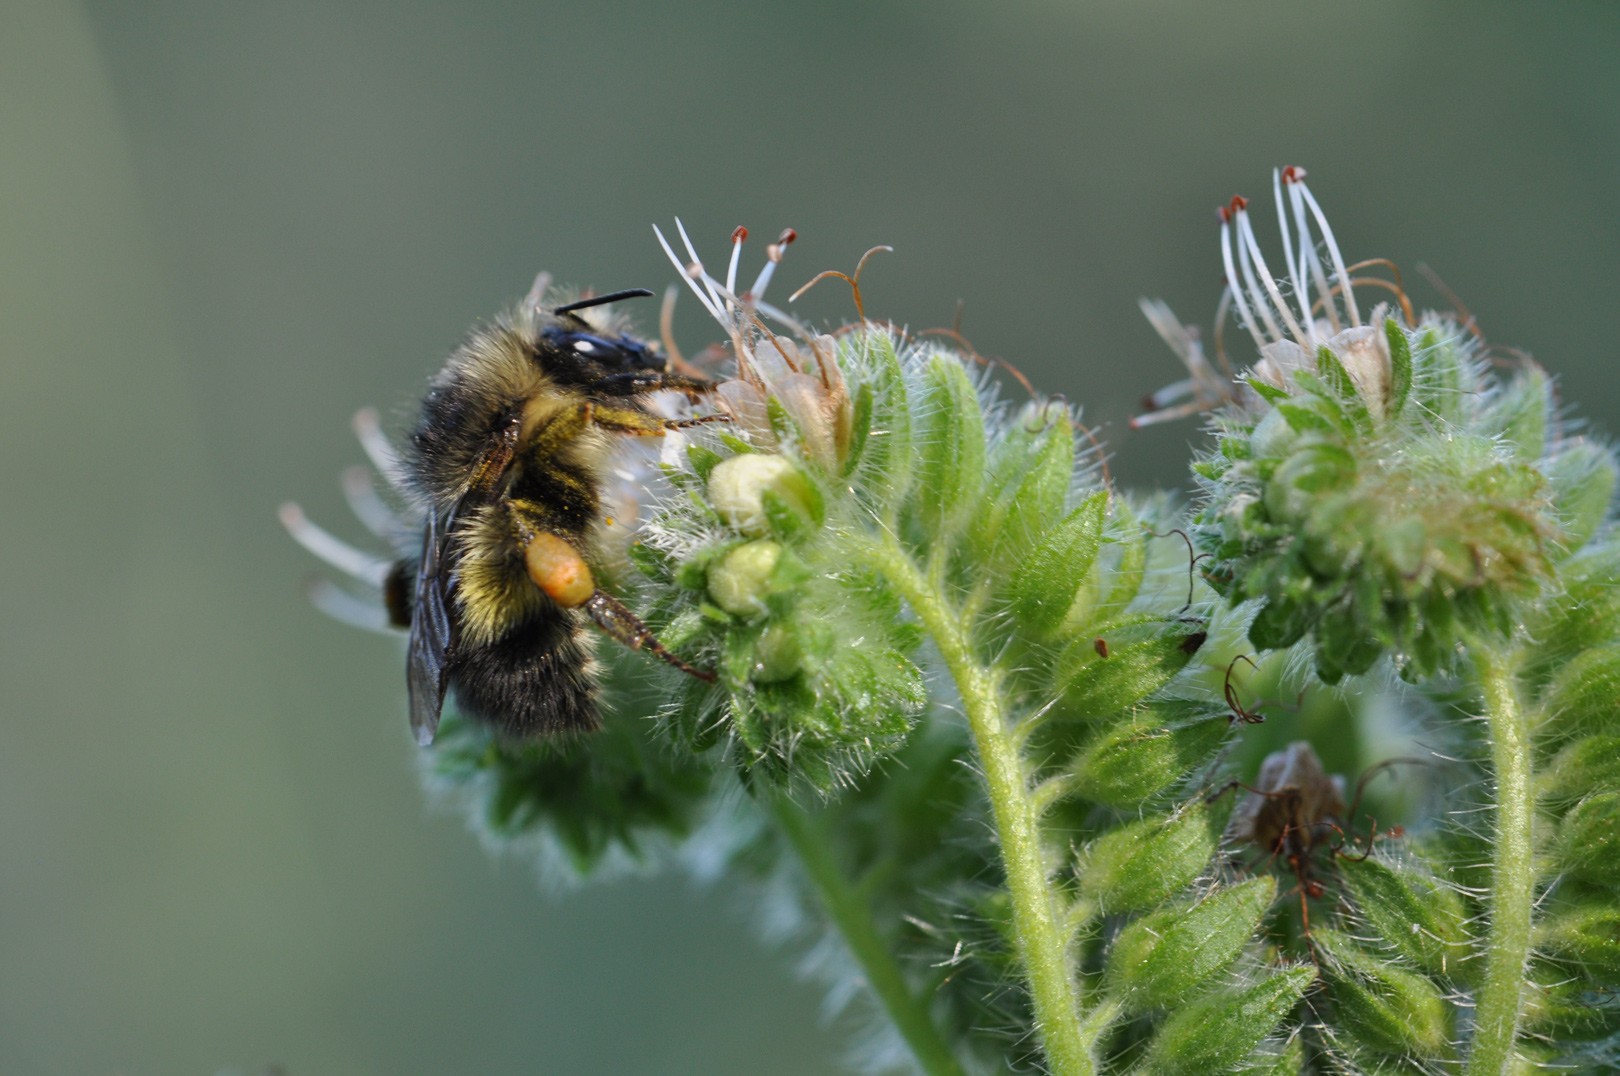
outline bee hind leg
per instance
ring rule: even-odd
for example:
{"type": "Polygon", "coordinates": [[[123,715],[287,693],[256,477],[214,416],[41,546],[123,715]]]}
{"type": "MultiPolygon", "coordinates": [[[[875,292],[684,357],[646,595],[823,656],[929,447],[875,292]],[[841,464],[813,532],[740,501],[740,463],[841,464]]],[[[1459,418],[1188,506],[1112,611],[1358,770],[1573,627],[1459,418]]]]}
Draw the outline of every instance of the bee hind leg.
{"type": "Polygon", "coordinates": [[[565,608],[582,608],[604,632],[632,650],[643,650],[687,674],[706,682],[715,682],[714,672],[699,669],[680,659],[660,643],[649,627],[619,600],[596,587],[588,565],[568,541],[550,532],[541,531],[530,537],[525,546],[524,557],[531,580],[557,604],[565,608]]]}
{"type": "Polygon", "coordinates": [[[685,673],[704,682],[713,683],[716,678],[714,672],[697,668],[684,661],[666,648],[657,639],[649,627],[626,606],[616,598],[598,588],[584,604],[584,609],[604,632],[632,650],[643,650],[685,673]]]}

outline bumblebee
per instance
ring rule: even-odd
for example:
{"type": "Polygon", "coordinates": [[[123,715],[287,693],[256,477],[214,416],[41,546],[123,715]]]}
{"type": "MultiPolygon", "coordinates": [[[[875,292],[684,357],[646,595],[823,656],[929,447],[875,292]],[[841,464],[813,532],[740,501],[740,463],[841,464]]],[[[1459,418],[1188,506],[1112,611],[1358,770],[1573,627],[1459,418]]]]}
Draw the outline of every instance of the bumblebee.
{"type": "MultiPolygon", "coordinates": [[[[630,648],[646,651],[696,678],[714,678],[671,654],[631,610],[596,584],[589,562],[600,538],[610,460],[620,436],[650,437],[724,418],[719,413],[672,419],[655,414],[639,398],[670,389],[696,401],[711,392],[712,382],[666,371],[663,357],[633,335],[605,307],[621,299],[652,295],[643,288],[590,297],[547,309],[540,304],[547,282],[543,276],[516,311],[472,332],[432,380],[406,451],[395,455],[371,415],[363,412],[356,422],[373,461],[420,514],[419,543],[392,565],[370,559],[307,522],[295,505],[283,506],[282,519],[295,537],[322,557],[381,587],[389,625],[409,631],[407,678],[411,726],[420,744],[432,743],[447,692],[453,691],[460,711],[515,739],[594,729],[598,724],[598,670],[589,622],[630,648]]],[[[386,533],[381,498],[361,480],[345,482],[358,514],[386,533]]],[[[355,619],[347,593],[327,587],[316,594],[317,603],[346,619],[355,619]]]]}

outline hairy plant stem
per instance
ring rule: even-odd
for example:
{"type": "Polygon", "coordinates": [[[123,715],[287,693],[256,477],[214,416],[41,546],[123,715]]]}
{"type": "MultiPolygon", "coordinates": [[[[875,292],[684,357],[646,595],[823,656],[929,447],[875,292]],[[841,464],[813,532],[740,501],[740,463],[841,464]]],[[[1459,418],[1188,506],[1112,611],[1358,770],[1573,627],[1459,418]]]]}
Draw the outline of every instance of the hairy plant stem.
{"type": "Polygon", "coordinates": [[[766,796],[775,821],[792,846],[808,878],[818,894],[829,917],[864,974],[868,986],[911,1051],[921,1071],[931,1076],[963,1076],[963,1071],[951,1049],[934,1024],[925,1003],[913,994],[892,954],[872,921],[867,903],[855,886],[845,877],[817,819],[782,795],[766,796]]]}
{"type": "Polygon", "coordinates": [[[1534,882],[1532,842],[1533,806],[1529,726],[1517,695],[1513,662],[1484,646],[1477,646],[1473,655],[1483,693],[1496,778],[1496,829],[1493,854],[1485,976],[1477,996],[1474,1040],[1466,1069],[1470,1076],[1495,1076],[1506,1071],[1512,1059],[1520,1014],[1531,935],[1534,882]]]}
{"type": "Polygon", "coordinates": [[[1080,1012],[1066,954],[1067,944],[1045,870],[1034,796],[1003,701],[1006,695],[998,671],[977,661],[964,626],[966,617],[937,591],[894,537],[889,533],[863,547],[866,558],[901,595],[933,641],[958,689],[985,779],[1012,906],[1016,948],[1027,977],[1039,1038],[1054,1076],[1088,1076],[1096,1070],[1080,1030],[1080,1012]]]}

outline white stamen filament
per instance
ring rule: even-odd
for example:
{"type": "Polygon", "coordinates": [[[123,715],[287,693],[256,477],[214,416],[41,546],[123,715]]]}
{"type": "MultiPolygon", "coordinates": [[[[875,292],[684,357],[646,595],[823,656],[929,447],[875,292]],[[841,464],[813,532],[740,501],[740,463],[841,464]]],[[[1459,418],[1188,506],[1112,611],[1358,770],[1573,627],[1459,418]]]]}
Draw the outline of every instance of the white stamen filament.
{"type": "Polygon", "coordinates": [[[1239,209],[1235,215],[1234,228],[1238,237],[1238,265],[1246,287],[1246,297],[1252,308],[1260,317],[1265,327],[1268,338],[1273,341],[1284,337],[1271,311],[1271,307],[1257,279],[1251,249],[1246,233],[1250,230],[1246,209],[1239,209]]]}
{"type": "Polygon", "coordinates": [[[724,306],[723,301],[714,288],[690,239],[684,228],[682,221],[677,217],[675,221],[677,229],[690,259],[690,269],[701,281],[709,292],[714,307],[718,309],[724,306]]]}
{"type": "Polygon", "coordinates": [[[283,525],[292,537],[310,552],[330,565],[360,581],[381,588],[391,569],[390,562],[366,553],[344,542],[309,520],[297,503],[287,502],[281,506],[278,514],[283,525]]]}
{"type": "Polygon", "coordinates": [[[706,309],[716,319],[725,325],[726,319],[720,310],[693,278],[689,274],[687,264],[678,257],[658,227],[654,225],[655,234],[661,246],[681,277],[706,309]]]}
{"type": "Polygon", "coordinates": [[[1309,289],[1301,274],[1300,261],[1296,255],[1282,192],[1282,183],[1280,170],[1274,168],[1273,177],[1274,200],[1282,241],[1282,246],[1292,289],[1300,310],[1302,324],[1309,337],[1309,341],[1302,341],[1314,349],[1316,345],[1315,323],[1310,310],[1309,289]]]}
{"type": "Polygon", "coordinates": [[[1306,344],[1305,335],[1293,317],[1264,259],[1247,212],[1239,213],[1239,229],[1240,235],[1258,270],[1258,274],[1272,302],[1296,341],[1306,344]]]}
{"type": "Polygon", "coordinates": [[[345,470],[342,476],[342,488],[351,510],[366,528],[374,535],[391,541],[397,537],[404,527],[403,522],[378,493],[369,470],[365,467],[355,466],[345,470]]]}
{"type": "Polygon", "coordinates": [[[1322,300],[1325,314],[1334,333],[1341,331],[1343,327],[1334,298],[1315,244],[1310,237],[1310,230],[1303,199],[1300,189],[1303,184],[1297,181],[1290,185],[1290,199],[1297,227],[1299,231],[1299,250],[1302,263],[1308,264],[1309,271],[1322,300]]]}
{"type": "Polygon", "coordinates": [[[352,427],[366,455],[377,471],[393,489],[403,493],[407,491],[405,476],[396,451],[381,429],[379,417],[376,410],[368,407],[357,411],[352,419],[352,427]]]}
{"type": "Polygon", "coordinates": [[[730,260],[727,273],[725,287],[728,292],[735,294],[736,290],[735,282],[744,232],[740,229],[734,235],[730,260]]]}
{"type": "Polygon", "coordinates": [[[322,613],[349,626],[380,633],[391,634],[397,630],[391,624],[386,610],[374,601],[369,602],[354,595],[328,580],[323,579],[312,583],[307,590],[309,600],[322,613]]]}
{"type": "Polygon", "coordinates": [[[1223,218],[1221,230],[1221,248],[1223,263],[1229,291],[1237,308],[1241,323],[1251,333],[1257,348],[1264,347],[1268,341],[1264,339],[1257,328],[1239,282],[1232,254],[1231,233],[1230,221],[1223,218]]]}
{"type": "Polygon", "coordinates": [[[1297,186],[1308,204],[1312,214],[1323,236],[1333,263],[1351,321],[1353,327],[1360,327],[1361,321],[1351,285],[1351,281],[1330,226],[1316,200],[1302,181],[1297,186]]]}

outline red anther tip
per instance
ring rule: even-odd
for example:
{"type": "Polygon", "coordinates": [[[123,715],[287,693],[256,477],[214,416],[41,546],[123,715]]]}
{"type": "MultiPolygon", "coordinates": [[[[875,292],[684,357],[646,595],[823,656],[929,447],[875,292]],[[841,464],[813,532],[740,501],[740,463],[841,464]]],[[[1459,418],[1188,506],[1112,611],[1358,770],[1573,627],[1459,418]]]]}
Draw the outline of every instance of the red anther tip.
{"type": "Polygon", "coordinates": [[[1229,223],[1231,219],[1231,211],[1230,207],[1226,205],[1218,206],[1217,212],[1222,223],[1229,223]]]}
{"type": "Polygon", "coordinates": [[[1234,195],[1230,204],[1233,215],[1246,209],[1248,203],[1248,199],[1240,195],[1234,195]]]}
{"type": "Polygon", "coordinates": [[[734,230],[731,237],[731,243],[736,244],[741,243],[747,239],[748,231],[746,227],[739,225],[734,230]]]}
{"type": "Polygon", "coordinates": [[[778,239],[778,243],[784,246],[790,244],[796,240],[797,236],[796,230],[792,228],[785,228],[778,239]]]}
{"type": "Polygon", "coordinates": [[[1300,167],[1291,165],[1285,167],[1282,171],[1282,178],[1284,182],[1289,183],[1297,182],[1303,179],[1307,174],[1306,170],[1300,167]]]}

